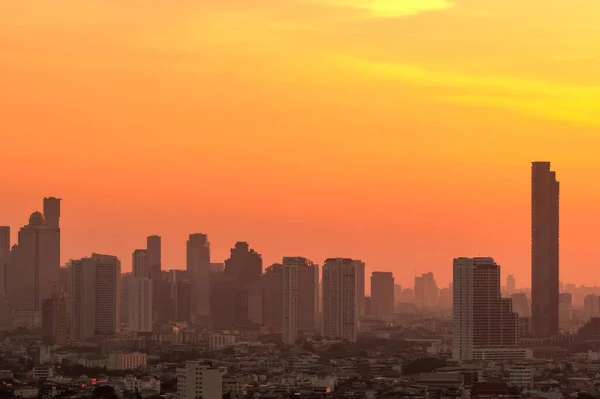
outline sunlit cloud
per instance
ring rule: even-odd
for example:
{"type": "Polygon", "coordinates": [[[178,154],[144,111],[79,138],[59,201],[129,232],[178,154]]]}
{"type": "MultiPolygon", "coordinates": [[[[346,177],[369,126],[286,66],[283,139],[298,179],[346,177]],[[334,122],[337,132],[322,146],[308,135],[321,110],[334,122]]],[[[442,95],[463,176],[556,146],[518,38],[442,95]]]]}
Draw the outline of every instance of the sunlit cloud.
{"type": "Polygon", "coordinates": [[[413,15],[417,15],[423,12],[442,10],[448,9],[454,7],[453,3],[448,0],[331,0],[330,4],[337,6],[352,8],[362,10],[366,12],[373,17],[397,17],[413,15]]]}
{"type": "Polygon", "coordinates": [[[377,79],[389,80],[411,85],[441,89],[446,89],[437,96],[437,100],[476,106],[502,108],[545,119],[587,124],[600,125],[600,116],[597,112],[600,86],[588,86],[521,79],[512,77],[482,76],[473,76],[450,72],[431,70],[415,65],[396,63],[382,63],[342,56],[332,58],[347,71],[364,74],[377,79]],[[447,95],[448,89],[453,94],[447,95]]]}

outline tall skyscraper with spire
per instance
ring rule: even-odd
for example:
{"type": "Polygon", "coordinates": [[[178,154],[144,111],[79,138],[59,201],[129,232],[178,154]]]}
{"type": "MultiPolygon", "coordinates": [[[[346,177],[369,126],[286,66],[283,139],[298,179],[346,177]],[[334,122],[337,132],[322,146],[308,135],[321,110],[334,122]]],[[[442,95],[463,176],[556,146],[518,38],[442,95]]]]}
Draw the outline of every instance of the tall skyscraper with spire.
{"type": "Polygon", "coordinates": [[[535,337],[544,338],[559,334],[559,183],[556,178],[556,173],[550,169],[550,162],[534,162],[532,166],[531,185],[531,244],[532,332],[535,337]]]}

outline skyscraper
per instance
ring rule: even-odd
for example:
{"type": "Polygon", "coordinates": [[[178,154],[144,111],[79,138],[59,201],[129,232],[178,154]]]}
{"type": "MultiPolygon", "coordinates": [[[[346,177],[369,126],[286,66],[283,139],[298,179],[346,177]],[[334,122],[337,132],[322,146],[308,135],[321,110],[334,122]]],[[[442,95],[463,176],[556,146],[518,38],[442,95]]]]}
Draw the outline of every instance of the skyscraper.
{"type": "Polygon", "coordinates": [[[150,255],[148,250],[138,249],[133,252],[132,263],[133,276],[130,282],[131,286],[129,290],[129,316],[128,320],[131,331],[138,332],[148,332],[152,331],[153,319],[153,290],[152,281],[150,278],[150,255]]]}
{"type": "Polygon", "coordinates": [[[147,237],[147,250],[149,258],[149,264],[151,278],[155,276],[161,271],[162,265],[162,261],[161,236],[156,235],[152,235],[147,237]]]}
{"type": "Polygon", "coordinates": [[[276,331],[281,331],[283,324],[282,320],[283,316],[283,265],[279,264],[274,264],[266,268],[263,278],[263,287],[264,291],[263,306],[263,321],[264,325],[273,329],[276,331]]]}
{"type": "Polygon", "coordinates": [[[10,250],[10,226],[0,226],[0,290],[4,291],[6,288],[6,270],[8,262],[10,250]]]}
{"type": "Polygon", "coordinates": [[[595,294],[589,294],[584,297],[584,316],[586,320],[594,317],[598,317],[600,310],[600,301],[599,297],[595,294]]]}
{"type": "Polygon", "coordinates": [[[118,258],[108,255],[92,254],[91,257],[73,261],[71,268],[72,289],[71,298],[71,339],[78,341],[84,341],[97,335],[116,335],[118,322],[120,270],[121,266],[118,258]]]}
{"type": "Polygon", "coordinates": [[[287,344],[294,344],[299,335],[299,331],[314,330],[317,312],[318,291],[318,266],[306,259],[301,257],[284,257],[282,262],[283,280],[283,342],[287,344]]]}
{"type": "Polygon", "coordinates": [[[365,262],[358,260],[354,260],[355,266],[356,266],[357,286],[356,292],[358,317],[359,318],[365,315],[365,310],[364,312],[365,304],[365,262]]]}
{"type": "Polygon", "coordinates": [[[43,300],[42,311],[42,336],[45,343],[49,345],[65,345],[67,338],[67,301],[65,297],[61,296],[56,296],[43,300]]]}
{"type": "Polygon", "coordinates": [[[531,185],[531,231],[532,247],[531,251],[532,273],[532,332],[535,337],[544,338],[559,334],[559,185],[555,172],[550,170],[550,162],[534,162],[532,166],[531,185]]]}
{"type": "Polygon", "coordinates": [[[35,212],[31,214],[28,225],[21,228],[18,234],[18,243],[12,247],[9,257],[9,262],[6,269],[6,283],[7,293],[11,304],[16,310],[41,312],[43,299],[49,298],[58,293],[60,261],[60,230],[59,226],[60,208],[60,199],[52,198],[44,198],[44,205],[45,215],[40,212],[35,212]]]}
{"type": "Polygon", "coordinates": [[[500,268],[492,258],[458,258],[454,260],[453,271],[453,355],[456,360],[465,361],[516,357],[520,352],[517,347],[518,339],[518,315],[513,313],[511,299],[501,298],[500,285],[500,268]]]}
{"type": "Polygon", "coordinates": [[[507,276],[506,283],[506,296],[511,296],[516,290],[516,280],[513,274],[507,276]]]}
{"type": "Polygon", "coordinates": [[[423,307],[433,307],[437,306],[439,297],[439,289],[437,285],[436,281],[432,272],[424,273],[420,277],[415,277],[414,294],[414,301],[415,305],[423,307]]]}
{"type": "Polygon", "coordinates": [[[330,258],[326,260],[322,269],[322,315],[323,319],[322,328],[322,333],[323,337],[333,339],[344,339],[354,343],[357,338],[357,331],[358,313],[356,304],[357,278],[357,265],[352,259],[342,258],[330,258]]]}
{"type": "Polygon", "coordinates": [[[192,312],[195,317],[204,317],[210,315],[210,244],[206,234],[190,234],[186,246],[186,267],[192,286],[192,312]]]}
{"type": "Polygon", "coordinates": [[[394,278],[392,272],[373,272],[371,278],[371,316],[377,318],[383,318],[392,315],[394,312],[394,278]]]}

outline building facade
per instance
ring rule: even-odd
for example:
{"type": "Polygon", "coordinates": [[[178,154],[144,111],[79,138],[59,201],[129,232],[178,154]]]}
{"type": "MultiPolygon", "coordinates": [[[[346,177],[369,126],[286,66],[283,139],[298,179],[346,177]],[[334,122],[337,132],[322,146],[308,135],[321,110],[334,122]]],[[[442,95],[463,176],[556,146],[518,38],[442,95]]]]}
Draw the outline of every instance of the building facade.
{"type": "Polygon", "coordinates": [[[222,376],[221,371],[210,366],[200,361],[188,361],[184,368],[177,368],[177,399],[196,399],[200,398],[207,399],[221,399],[223,394],[222,385],[222,376]]]}
{"type": "Polygon", "coordinates": [[[532,330],[534,337],[545,338],[558,335],[559,329],[559,183],[556,179],[556,173],[550,169],[550,162],[534,162],[532,166],[531,183],[531,251],[532,323],[532,330]]]}
{"type": "Polygon", "coordinates": [[[322,273],[322,336],[325,338],[347,340],[351,342],[355,342],[357,338],[358,313],[356,304],[357,274],[356,264],[352,259],[342,258],[329,258],[324,262],[322,273]]]}
{"type": "Polygon", "coordinates": [[[392,272],[373,272],[371,278],[371,316],[377,318],[384,318],[394,314],[394,278],[392,272]]]}

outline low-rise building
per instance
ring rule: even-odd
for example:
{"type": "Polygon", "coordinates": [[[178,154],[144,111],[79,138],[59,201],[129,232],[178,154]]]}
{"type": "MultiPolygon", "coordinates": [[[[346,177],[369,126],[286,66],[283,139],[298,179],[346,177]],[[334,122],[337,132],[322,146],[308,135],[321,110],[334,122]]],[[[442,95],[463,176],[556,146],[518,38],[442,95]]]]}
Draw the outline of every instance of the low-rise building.
{"type": "Polygon", "coordinates": [[[131,352],[127,353],[119,352],[115,352],[108,355],[107,369],[112,370],[135,370],[147,365],[147,355],[143,353],[139,352],[131,352]]]}

